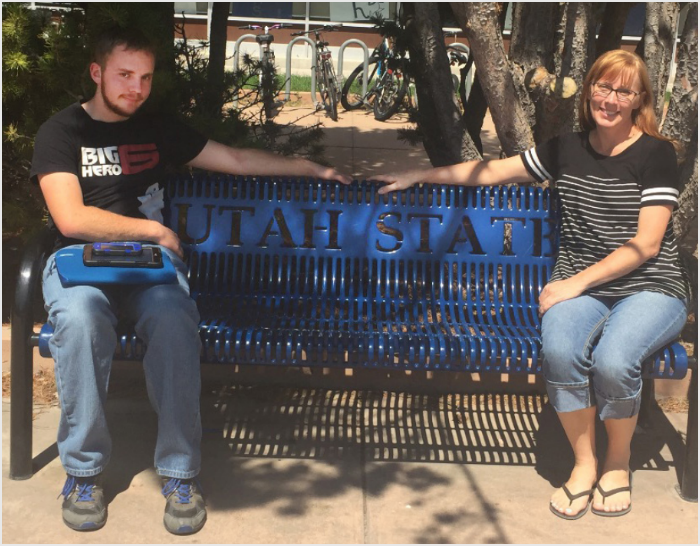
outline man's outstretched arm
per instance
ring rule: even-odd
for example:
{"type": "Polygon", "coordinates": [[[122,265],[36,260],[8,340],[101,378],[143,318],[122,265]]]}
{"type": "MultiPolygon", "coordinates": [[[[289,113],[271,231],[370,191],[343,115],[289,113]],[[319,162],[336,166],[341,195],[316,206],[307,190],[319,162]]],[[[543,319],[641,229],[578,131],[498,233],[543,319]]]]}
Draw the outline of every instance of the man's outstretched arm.
{"type": "Polygon", "coordinates": [[[351,182],[352,178],[330,167],[326,167],[302,158],[287,157],[261,150],[253,149],[237,149],[209,140],[202,151],[192,160],[187,164],[192,167],[223,173],[243,175],[294,176],[305,176],[337,181],[346,184],[351,182]]]}

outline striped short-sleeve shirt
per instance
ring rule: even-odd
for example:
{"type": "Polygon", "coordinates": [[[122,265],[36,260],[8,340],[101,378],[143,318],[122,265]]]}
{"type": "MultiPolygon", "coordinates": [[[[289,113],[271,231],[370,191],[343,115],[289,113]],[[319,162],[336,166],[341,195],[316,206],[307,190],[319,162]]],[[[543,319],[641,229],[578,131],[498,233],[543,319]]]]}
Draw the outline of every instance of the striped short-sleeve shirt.
{"type": "MultiPolygon", "coordinates": [[[[673,145],[645,134],[617,156],[605,156],[598,153],[590,145],[588,132],[564,135],[541,144],[521,154],[525,166],[531,175],[539,181],[551,180],[559,206],[559,250],[551,281],[567,279],[600,261],[636,235],[641,207],[656,205],[677,205],[679,193],[676,155],[673,145]]],[[[658,254],[630,273],[589,290],[588,294],[598,296],[625,296],[641,291],[654,291],[680,298],[687,298],[687,281],[681,267],[671,222],[669,222],[658,254]]]]}

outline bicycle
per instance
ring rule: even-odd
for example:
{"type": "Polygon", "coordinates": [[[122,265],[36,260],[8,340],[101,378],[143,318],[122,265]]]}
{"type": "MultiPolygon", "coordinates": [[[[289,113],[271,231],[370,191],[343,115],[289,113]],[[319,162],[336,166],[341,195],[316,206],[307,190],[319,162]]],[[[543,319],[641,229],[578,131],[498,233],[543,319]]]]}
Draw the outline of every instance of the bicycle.
{"type": "Polygon", "coordinates": [[[315,33],[316,49],[315,69],[316,75],[316,84],[321,96],[321,101],[320,103],[333,121],[338,121],[338,115],[337,107],[339,96],[339,86],[332,61],[331,53],[328,47],[329,43],[322,40],[321,32],[331,32],[339,29],[343,25],[325,25],[320,28],[292,33],[292,36],[300,36],[315,33]]]}
{"type": "MultiPolygon", "coordinates": [[[[473,64],[473,57],[470,51],[466,55],[459,44],[448,44],[446,47],[450,66],[457,66],[460,71],[460,78],[452,74],[453,83],[455,88],[455,92],[458,92],[463,108],[466,108],[467,96],[467,88],[466,81],[473,64]]],[[[443,32],[445,38],[454,37],[458,34],[454,32],[443,32]]]]}
{"type": "Polygon", "coordinates": [[[247,25],[239,27],[239,29],[256,30],[262,29],[264,33],[256,35],[255,39],[262,49],[261,60],[260,58],[261,66],[258,83],[263,104],[263,110],[267,120],[272,119],[275,114],[274,109],[276,105],[275,100],[278,90],[276,89],[275,76],[275,56],[271,46],[274,41],[274,36],[270,34],[270,30],[289,28],[293,25],[280,23],[270,26],[252,25],[247,25]]]}
{"type": "Polygon", "coordinates": [[[368,69],[367,92],[363,95],[352,90],[353,84],[362,87],[364,75],[364,65],[362,64],[355,68],[344,84],[341,95],[341,102],[344,108],[349,111],[357,109],[365,105],[372,105],[375,119],[379,121],[386,121],[397,112],[407,92],[408,84],[406,59],[396,54],[390,45],[389,39],[385,37],[382,42],[373,52],[368,61],[368,69]]]}
{"type": "MultiPolygon", "coordinates": [[[[460,71],[460,78],[453,74],[451,75],[455,93],[458,93],[463,110],[466,108],[468,93],[466,80],[473,65],[473,58],[471,54],[465,55],[465,53],[459,45],[448,44],[446,45],[448,60],[450,66],[457,66],[460,71]]],[[[417,95],[409,98],[413,101],[412,107],[417,109],[418,105],[417,95]]],[[[455,33],[443,33],[447,36],[451,36],[455,33]]]]}

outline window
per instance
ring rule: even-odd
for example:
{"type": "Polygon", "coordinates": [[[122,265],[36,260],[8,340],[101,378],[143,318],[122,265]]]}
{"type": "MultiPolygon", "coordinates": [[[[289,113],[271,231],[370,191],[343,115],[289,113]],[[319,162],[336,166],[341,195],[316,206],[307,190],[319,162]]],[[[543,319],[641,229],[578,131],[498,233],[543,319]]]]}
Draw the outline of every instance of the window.
{"type": "Polygon", "coordinates": [[[184,12],[186,14],[191,14],[206,15],[208,10],[208,2],[174,2],[174,10],[175,14],[180,14],[184,12]]]}
{"type": "Polygon", "coordinates": [[[279,19],[305,18],[306,10],[305,2],[233,2],[232,16],[239,17],[281,20],[279,19]]]}

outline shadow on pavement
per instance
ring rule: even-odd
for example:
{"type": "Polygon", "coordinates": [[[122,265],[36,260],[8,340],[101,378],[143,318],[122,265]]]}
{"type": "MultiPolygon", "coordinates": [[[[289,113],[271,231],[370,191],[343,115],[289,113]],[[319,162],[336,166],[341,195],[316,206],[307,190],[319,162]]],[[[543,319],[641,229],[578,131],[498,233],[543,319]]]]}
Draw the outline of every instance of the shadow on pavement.
{"type": "MultiPolygon", "coordinates": [[[[447,485],[439,467],[371,464],[380,462],[451,463],[463,465],[465,476],[476,494],[477,483],[470,478],[470,464],[532,467],[555,488],[566,480],[574,459],[556,415],[543,394],[421,393],[295,386],[223,384],[214,390],[206,381],[203,402],[202,484],[212,509],[233,510],[275,503],[281,515],[303,514],[313,502],[336,497],[351,489],[360,489],[371,498],[398,484],[418,493],[447,485]]],[[[157,425],[155,414],[150,410],[143,381],[118,381],[108,405],[108,420],[114,443],[112,461],[105,475],[109,500],[128,489],[134,476],[152,467],[157,425]]],[[[667,470],[683,458],[684,446],[681,437],[661,411],[655,411],[653,427],[634,436],[632,469],[667,470]],[[665,444],[671,448],[672,460],[666,460],[660,452],[665,444]]],[[[605,451],[605,441],[598,441],[600,461],[605,451]]],[[[604,438],[603,425],[599,423],[598,438],[604,438]]],[[[480,512],[488,514],[487,500],[480,512]]]]}

